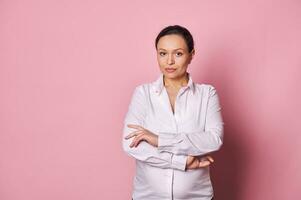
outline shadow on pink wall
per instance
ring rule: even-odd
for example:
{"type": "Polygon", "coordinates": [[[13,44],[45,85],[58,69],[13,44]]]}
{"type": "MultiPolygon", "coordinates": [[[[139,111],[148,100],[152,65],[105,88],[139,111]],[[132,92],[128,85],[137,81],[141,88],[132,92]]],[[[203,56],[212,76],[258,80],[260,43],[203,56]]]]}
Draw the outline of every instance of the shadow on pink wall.
{"type": "Polygon", "coordinates": [[[248,146],[248,142],[244,133],[248,132],[248,124],[246,123],[248,119],[246,119],[237,105],[236,95],[238,96],[235,84],[235,74],[229,69],[235,69],[239,65],[235,56],[235,54],[228,54],[226,48],[221,48],[213,52],[212,57],[210,57],[206,63],[206,67],[207,71],[200,68],[200,72],[195,74],[196,79],[201,79],[205,82],[212,84],[217,88],[222,108],[222,112],[224,123],[224,142],[222,147],[219,151],[212,154],[215,160],[214,164],[211,167],[211,178],[214,189],[215,200],[241,200],[243,195],[247,176],[247,170],[250,165],[250,146],[248,146]]]}

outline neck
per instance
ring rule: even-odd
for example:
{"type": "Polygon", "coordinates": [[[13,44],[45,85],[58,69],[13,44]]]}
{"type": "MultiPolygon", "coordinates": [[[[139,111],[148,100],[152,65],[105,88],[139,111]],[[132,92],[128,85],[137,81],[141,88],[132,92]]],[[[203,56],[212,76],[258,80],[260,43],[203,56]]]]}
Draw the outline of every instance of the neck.
{"type": "Polygon", "coordinates": [[[164,85],[165,87],[174,88],[180,88],[187,85],[189,80],[188,74],[187,71],[184,75],[178,78],[172,79],[167,78],[164,76],[163,75],[164,85]]]}

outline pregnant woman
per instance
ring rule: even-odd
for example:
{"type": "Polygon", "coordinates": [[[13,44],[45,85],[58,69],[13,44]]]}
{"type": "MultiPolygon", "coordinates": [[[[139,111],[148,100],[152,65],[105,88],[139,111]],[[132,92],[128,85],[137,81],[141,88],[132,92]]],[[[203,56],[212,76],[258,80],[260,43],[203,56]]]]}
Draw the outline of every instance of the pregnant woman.
{"type": "Polygon", "coordinates": [[[220,149],[223,143],[223,122],[219,100],[215,87],[209,84],[193,82],[191,74],[186,71],[195,53],[193,37],[186,28],[178,25],[173,25],[165,28],[159,33],[155,41],[155,45],[157,53],[157,59],[161,72],[157,79],[152,82],[138,85],[134,90],[129,107],[125,117],[124,123],[122,145],[125,152],[136,160],[136,174],[134,178],[132,200],[212,200],[214,195],[209,169],[213,159],[209,154],[220,149]]]}

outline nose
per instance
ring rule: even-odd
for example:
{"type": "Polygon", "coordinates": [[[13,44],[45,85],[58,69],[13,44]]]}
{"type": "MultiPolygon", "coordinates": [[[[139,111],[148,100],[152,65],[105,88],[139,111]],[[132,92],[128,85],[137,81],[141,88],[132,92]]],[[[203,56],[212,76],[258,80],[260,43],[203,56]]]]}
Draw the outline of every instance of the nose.
{"type": "Polygon", "coordinates": [[[168,59],[168,65],[170,65],[174,64],[174,59],[173,54],[169,54],[168,59]]]}

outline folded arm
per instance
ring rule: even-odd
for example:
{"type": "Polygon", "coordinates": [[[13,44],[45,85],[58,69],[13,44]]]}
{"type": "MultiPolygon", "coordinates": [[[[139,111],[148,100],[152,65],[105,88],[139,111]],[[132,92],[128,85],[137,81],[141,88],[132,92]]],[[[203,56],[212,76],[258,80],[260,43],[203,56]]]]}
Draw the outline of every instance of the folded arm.
{"type": "Polygon", "coordinates": [[[187,155],[177,155],[171,152],[161,151],[157,151],[159,149],[143,141],[136,147],[131,148],[130,145],[133,139],[133,138],[129,139],[125,139],[125,137],[135,130],[128,127],[127,128],[127,124],[135,124],[143,126],[143,122],[146,112],[146,107],[147,103],[142,86],[137,86],[134,91],[129,107],[129,108],[124,121],[122,143],[123,149],[128,155],[133,157],[138,160],[142,161],[148,164],[156,167],[165,168],[171,168],[180,170],[184,171],[186,166],[187,155]]]}
{"type": "Polygon", "coordinates": [[[162,132],[158,132],[158,150],[161,152],[168,152],[173,153],[177,155],[185,155],[200,156],[219,150],[223,143],[223,127],[224,123],[222,118],[218,95],[215,88],[213,86],[209,87],[207,110],[205,125],[204,131],[192,132],[170,133],[162,132]]]}

